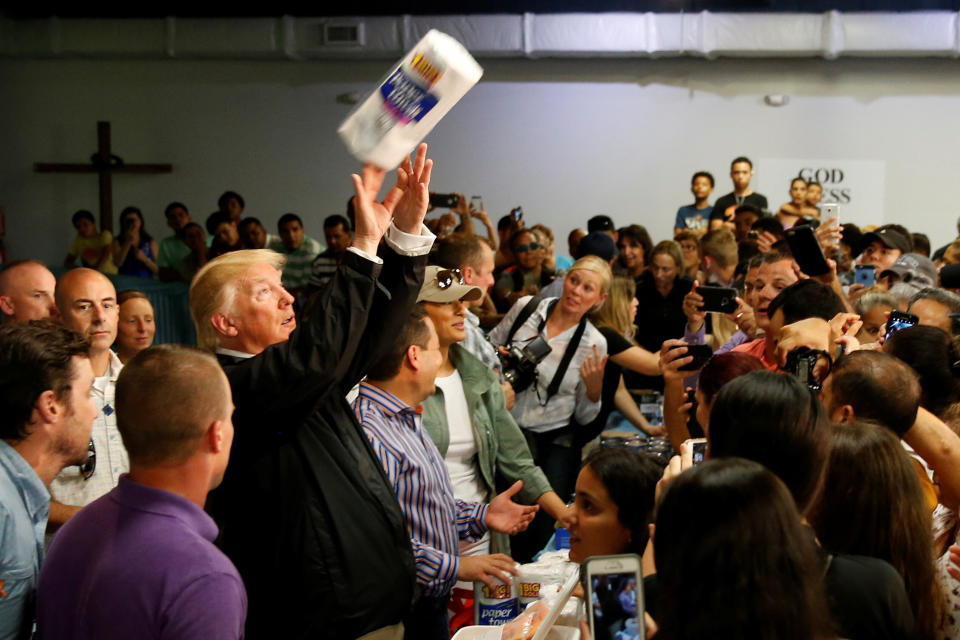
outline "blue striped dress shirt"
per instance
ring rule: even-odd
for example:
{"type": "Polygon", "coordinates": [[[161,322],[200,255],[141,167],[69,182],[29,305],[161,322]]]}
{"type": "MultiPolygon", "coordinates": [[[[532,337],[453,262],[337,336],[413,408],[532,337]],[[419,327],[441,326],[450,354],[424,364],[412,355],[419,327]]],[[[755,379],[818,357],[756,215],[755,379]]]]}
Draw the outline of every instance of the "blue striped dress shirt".
{"type": "Polygon", "coordinates": [[[354,412],[392,484],[408,524],[416,565],[418,583],[422,585],[426,596],[439,597],[447,595],[455,584],[459,563],[458,557],[459,539],[471,541],[479,539],[486,531],[485,519],[487,505],[455,499],[448,471],[441,455],[423,427],[419,408],[410,407],[390,392],[364,382],[360,386],[359,394],[353,405],[354,412]]]}

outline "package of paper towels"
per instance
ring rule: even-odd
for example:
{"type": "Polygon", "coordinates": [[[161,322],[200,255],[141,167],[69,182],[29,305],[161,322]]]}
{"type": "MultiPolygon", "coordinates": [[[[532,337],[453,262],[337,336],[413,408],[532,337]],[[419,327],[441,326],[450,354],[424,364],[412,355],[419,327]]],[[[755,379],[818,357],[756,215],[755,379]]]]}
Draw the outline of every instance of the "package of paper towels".
{"type": "Polygon", "coordinates": [[[395,168],[408,156],[442,118],[481,78],[483,70],[464,47],[452,37],[431,29],[381,82],[376,90],[348,116],[340,126],[338,132],[352,154],[364,163],[369,162],[389,171],[395,168]]]}

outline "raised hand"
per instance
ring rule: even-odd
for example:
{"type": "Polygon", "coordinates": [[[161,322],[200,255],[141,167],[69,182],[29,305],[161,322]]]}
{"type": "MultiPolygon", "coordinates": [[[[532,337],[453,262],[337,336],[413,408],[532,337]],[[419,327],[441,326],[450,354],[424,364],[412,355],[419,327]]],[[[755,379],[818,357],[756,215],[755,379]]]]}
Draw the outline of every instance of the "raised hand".
{"type": "Polygon", "coordinates": [[[600,400],[603,382],[603,374],[608,355],[600,356],[597,347],[593,346],[593,355],[588,356],[584,361],[581,367],[581,377],[584,382],[586,389],[586,394],[589,400],[596,402],[600,400]]]}
{"type": "Polygon", "coordinates": [[[407,178],[402,169],[398,169],[398,182],[387,194],[381,203],[377,197],[386,174],[384,170],[367,163],[362,170],[361,175],[351,174],[355,189],[354,204],[356,220],[356,230],[352,245],[370,255],[375,255],[380,241],[389,226],[395,209],[403,196],[407,178]]]}
{"type": "Polygon", "coordinates": [[[429,184],[433,166],[433,160],[427,158],[427,147],[426,143],[421,143],[416,151],[415,158],[412,164],[409,158],[405,159],[397,171],[398,178],[397,185],[401,190],[401,196],[396,204],[396,209],[394,213],[394,223],[399,230],[415,235],[419,235],[422,223],[429,207],[429,184]]]}
{"type": "Polygon", "coordinates": [[[662,374],[665,380],[681,379],[690,374],[679,370],[679,367],[685,366],[693,361],[693,356],[688,354],[687,344],[683,340],[677,339],[670,339],[663,342],[660,353],[660,364],[662,374]]]}
{"type": "Polygon", "coordinates": [[[688,329],[692,332],[697,332],[704,324],[706,315],[706,311],[702,310],[703,299],[697,291],[699,285],[699,281],[694,281],[693,287],[684,297],[682,305],[682,309],[688,320],[688,329]]]}
{"type": "Polygon", "coordinates": [[[739,329],[749,336],[751,339],[755,338],[758,330],[754,309],[741,298],[737,296],[738,309],[732,314],[727,314],[727,317],[736,323],[739,329]]]}
{"type": "Polygon", "coordinates": [[[485,522],[488,528],[492,530],[513,535],[525,530],[533,520],[539,507],[522,505],[513,502],[512,498],[519,492],[523,485],[522,481],[518,480],[510,488],[498,495],[490,502],[486,513],[485,522]]]}

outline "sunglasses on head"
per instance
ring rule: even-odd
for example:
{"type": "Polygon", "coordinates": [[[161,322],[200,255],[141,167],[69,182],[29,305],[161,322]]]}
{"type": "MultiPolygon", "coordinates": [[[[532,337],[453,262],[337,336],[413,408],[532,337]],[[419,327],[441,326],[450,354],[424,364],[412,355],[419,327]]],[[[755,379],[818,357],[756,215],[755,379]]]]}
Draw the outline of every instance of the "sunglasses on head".
{"type": "Polygon", "coordinates": [[[444,269],[437,272],[437,285],[442,291],[456,283],[463,285],[465,284],[461,270],[458,267],[453,269],[444,269]]]}
{"type": "Polygon", "coordinates": [[[529,251],[533,251],[537,250],[541,247],[538,243],[534,242],[534,243],[519,245],[513,250],[518,253],[523,253],[529,251]]]}

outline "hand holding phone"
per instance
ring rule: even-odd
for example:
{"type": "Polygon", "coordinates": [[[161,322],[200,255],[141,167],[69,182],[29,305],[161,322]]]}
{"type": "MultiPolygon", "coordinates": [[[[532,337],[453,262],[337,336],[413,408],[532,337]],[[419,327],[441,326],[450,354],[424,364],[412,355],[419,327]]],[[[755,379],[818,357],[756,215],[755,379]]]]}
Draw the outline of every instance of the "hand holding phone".
{"type": "Polygon", "coordinates": [[[697,371],[705,365],[713,355],[712,348],[708,345],[699,344],[691,345],[684,345],[676,345],[670,348],[678,348],[682,346],[686,346],[687,350],[685,356],[694,356],[691,362],[679,367],[677,371],[697,371]]]}
{"type": "Polygon", "coordinates": [[[593,556],[584,563],[585,589],[588,619],[591,636],[595,640],[610,640],[614,638],[626,640],[642,640],[646,637],[644,619],[641,614],[645,609],[639,556],[630,554],[608,556],[593,556]]]}
{"type": "Polygon", "coordinates": [[[696,290],[697,294],[702,298],[703,302],[700,308],[702,311],[726,313],[733,313],[738,307],[737,299],[738,292],[735,288],[714,286],[698,286],[696,290]]]}
{"type": "Polygon", "coordinates": [[[830,273],[831,269],[827,262],[823,251],[813,229],[808,225],[801,225],[785,230],[785,237],[794,258],[803,273],[811,277],[823,275],[830,273]]]}

